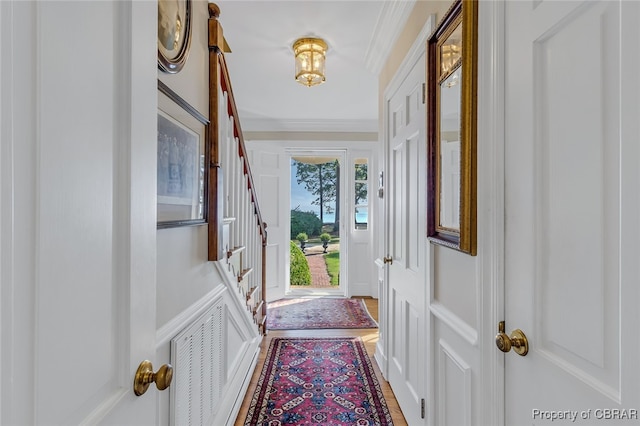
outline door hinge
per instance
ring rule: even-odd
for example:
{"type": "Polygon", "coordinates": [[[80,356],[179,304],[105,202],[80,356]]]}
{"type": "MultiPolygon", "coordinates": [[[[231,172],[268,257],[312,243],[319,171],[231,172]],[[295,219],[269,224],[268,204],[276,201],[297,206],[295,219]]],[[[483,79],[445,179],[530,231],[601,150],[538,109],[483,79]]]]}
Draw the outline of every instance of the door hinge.
{"type": "Polygon", "coordinates": [[[426,83],[422,83],[422,104],[425,104],[426,102],[426,83]]]}
{"type": "Polygon", "coordinates": [[[426,412],[425,403],[425,398],[421,399],[421,418],[424,419],[425,417],[425,410],[426,412]]]}

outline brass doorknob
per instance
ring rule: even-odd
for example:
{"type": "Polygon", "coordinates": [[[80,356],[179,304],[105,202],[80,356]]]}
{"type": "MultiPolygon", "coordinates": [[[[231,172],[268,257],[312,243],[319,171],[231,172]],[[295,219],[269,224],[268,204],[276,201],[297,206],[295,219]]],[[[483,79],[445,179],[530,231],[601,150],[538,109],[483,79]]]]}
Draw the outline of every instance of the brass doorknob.
{"type": "Polygon", "coordinates": [[[518,355],[525,356],[528,352],[528,340],[525,334],[519,329],[513,330],[509,337],[505,332],[505,321],[499,321],[499,331],[495,338],[496,345],[498,349],[505,353],[509,352],[512,348],[518,355]]]}
{"type": "Polygon", "coordinates": [[[170,386],[173,374],[173,369],[170,364],[166,364],[160,367],[157,373],[153,373],[153,367],[151,361],[145,360],[138,367],[134,380],[134,393],[139,396],[145,393],[150,385],[150,384],[155,382],[158,390],[164,390],[170,386]]]}

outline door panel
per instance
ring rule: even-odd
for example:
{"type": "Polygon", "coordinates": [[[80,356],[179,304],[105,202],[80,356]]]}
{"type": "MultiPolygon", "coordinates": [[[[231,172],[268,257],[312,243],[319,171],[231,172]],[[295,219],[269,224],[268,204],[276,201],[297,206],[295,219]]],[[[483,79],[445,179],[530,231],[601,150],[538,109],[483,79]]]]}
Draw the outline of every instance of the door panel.
{"type": "Polygon", "coordinates": [[[2,133],[2,204],[0,249],[2,253],[2,424],[117,424],[147,424],[156,422],[157,398],[133,396],[133,377],[139,363],[145,359],[154,360],[156,349],[155,248],[155,181],[157,90],[154,52],[146,54],[156,37],[155,9],[150,3],[92,2],[2,2],[2,32],[7,54],[3,61],[2,90],[3,110],[2,121],[12,132],[2,133]],[[134,63],[133,57],[151,58],[151,64],[134,63]],[[132,36],[131,22],[136,22],[136,41],[132,36]]]}
{"type": "Polygon", "coordinates": [[[389,380],[400,405],[409,424],[418,424],[424,422],[421,413],[421,399],[425,397],[425,343],[426,267],[424,241],[425,229],[421,214],[424,210],[424,197],[420,190],[419,182],[424,182],[424,166],[421,162],[425,157],[424,107],[421,93],[424,74],[424,53],[417,61],[410,73],[390,100],[388,121],[390,134],[389,150],[387,154],[390,164],[388,189],[390,203],[388,229],[389,253],[393,261],[389,268],[390,323],[389,380]]]}
{"type": "Polygon", "coordinates": [[[618,387],[617,370],[619,328],[616,319],[620,317],[617,286],[606,287],[606,282],[619,282],[617,267],[619,236],[618,166],[614,160],[619,157],[619,144],[613,143],[618,129],[611,129],[608,120],[618,120],[620,111],[616,103],[617,65],[601,68],[604,49],[617,46],[618,36],[606,30],[607,24],[615,26],[616,6],[605,7],[589,7],[575,12],[568,23],[549,32],[534,42],[533,53],[539,68],[534,74],[534,84],[539,89],[534,93],[535,113],[539,114],[538,136],[534,142],[538,149],[534,154],[534,181],[538,226],[534,235],[538,245],[537,263],[534,270],[539,279],[534,284],[541,299],[535,314],[540,327],[538,341],[539,346],[555,364],[567,363],[595,381],[599,376],[605,386],[618,387]],[[589,92],[591,108],[578,108],[574,101],[584,96],[584,87],[593,87],[589,92]],[[568,309],[576,323],[563,320],[568,309]],[[579,72],[581,77],[572,83],[571,74],[579,72]],[[572,49],[576,54],[570,57],[562,53],[572,49]],[[576,38],[583,41],[574,46],[576,38]],[[605,366],[605,356],[610,358],[605,366]]]}
{"type": "Polygon", "coordinates": [[[624,180],[637,177],[637,127],[634,123],[640,115],[637,101],[624,103],[624,92],[638,84],[625,78],[620,65],[627,61],[637,71],[640,41],[637,28],[623,24],[623,16],[640,17],[636,2],[545,2],[507,2],[506,99],[505,271],[507,332],[520,327],[530,340],[530,352],[524,359],[512,353],[506,354],[506,424],[545,424],[545,415],[535,411],[572,410],[586,416],[588,409],[637,409],[638,386],[628,378],[638,376],[637,364],[624,361],[640,356],[637,343],[622,339],[637,320],[637,314],[625,308],[627,296],[637,299],[638,270],[625,259],[640,257],[637,241],[627,238],[628,231],[638,226],[624,218],[639,213],[637,194],[624,196],[624,180]],[[636,152],[636,164],[629,168],[622,160],[627,152],[636,152]],[[622,39],[636,40],[632,49],[620,50],[622,39]],[[623,134],[628,126],[635,126],[635,134],[623,134]]]}
{"type": "Polygon", "coordinates": [[[278,147],[265,147],[263,143],[258,150],[254,145],[248,141],[248,147],[251,151],[251,166],[255,181],[258,187],[257,192],[258,200],[264,220],[268,226],[266,278],[267,286],[267,300],[272,301],[284,297],[289,269],[289,243],[287,231],[290,226],[286,223],[291,214],[288,209],[290,192],[289,183],[284,177],[288,176],[290,167],[283,149],[278,147]]]}

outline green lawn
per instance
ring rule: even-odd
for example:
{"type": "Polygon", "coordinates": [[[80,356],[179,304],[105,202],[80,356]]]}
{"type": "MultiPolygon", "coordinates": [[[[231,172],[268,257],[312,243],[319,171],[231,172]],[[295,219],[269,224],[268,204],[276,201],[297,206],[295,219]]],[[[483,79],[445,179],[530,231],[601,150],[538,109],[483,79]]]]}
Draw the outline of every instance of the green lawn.
{"type": "Polygon", "coordinates": [[[340,270],[339,264],[340,260],[339,259],[339,251],[335,251],[324,255],[324,257],[327,267],[327,271],[331,278],[331,286],[339,286],[339,268],[340,270]]]}

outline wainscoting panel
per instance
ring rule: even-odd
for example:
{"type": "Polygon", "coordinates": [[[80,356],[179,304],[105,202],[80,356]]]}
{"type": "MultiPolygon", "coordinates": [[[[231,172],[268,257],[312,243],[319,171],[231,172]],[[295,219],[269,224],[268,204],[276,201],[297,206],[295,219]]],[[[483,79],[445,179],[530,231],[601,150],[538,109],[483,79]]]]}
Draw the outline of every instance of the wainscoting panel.
{"type": "Polygon", "coordinates": [[[349,279],[349,287],[350,295],[363,296],[367,296],[371,295],[371,285],[372,277],[370,263],[370,241],[358,242],[353,241],[350,245],[352,249],[349,253],[348,273],[349,279]]]}
{"type": "Polygon", "coordinates": [[[439,341],[438,362],[438,404],[436,416],[436,423],[440,425],[452,425],[467,426],[471,425],[471,383],[472,371],[470,366],[442,339],[439,341]]]}
{"type": "Polygon", "coordinates": [[[223,337],[225,358],[221,360],[225,367],[227,374],[227,381],[231,381],[237,370],[238,366],[242,359],[245,351],[249,349],[250,341],[250,337],[246,332],[246,328],[242,327],[241,323],[239,322],[240,318],[231,314],[229,308],[225,306],[223,318],[222,319],[226,336],[223,337]]]}

